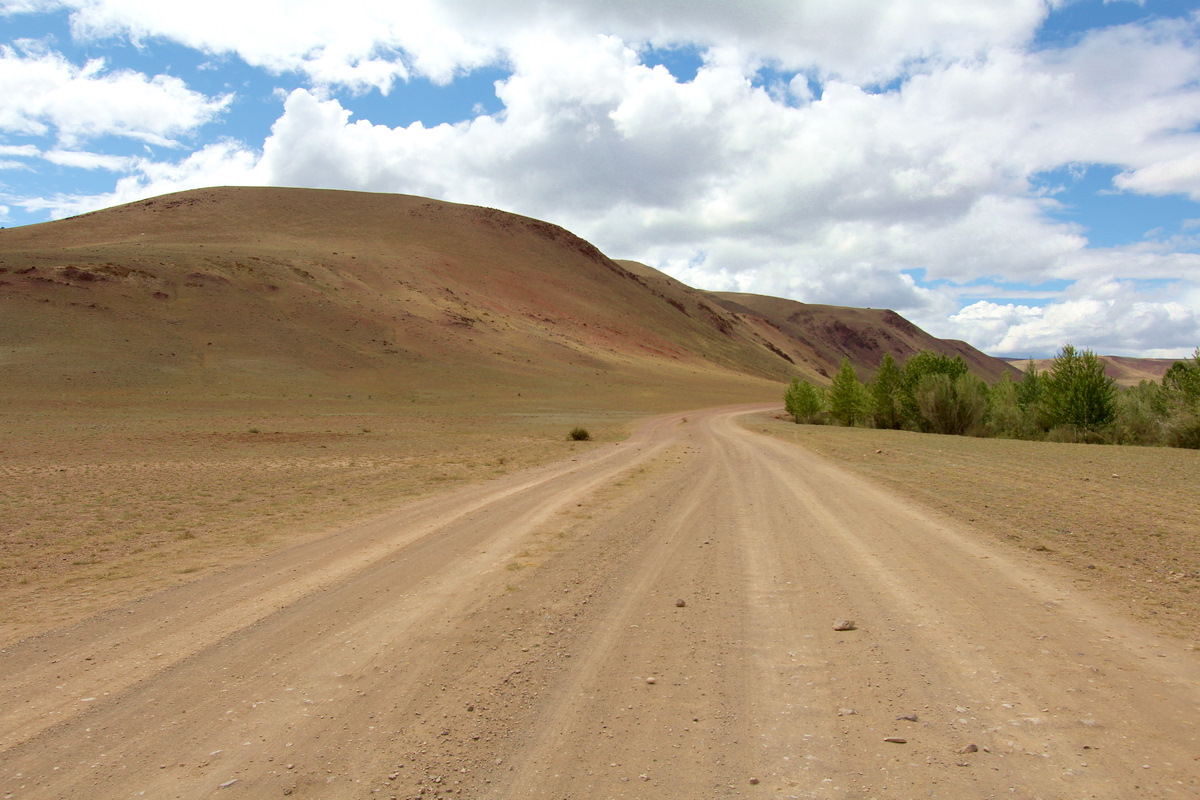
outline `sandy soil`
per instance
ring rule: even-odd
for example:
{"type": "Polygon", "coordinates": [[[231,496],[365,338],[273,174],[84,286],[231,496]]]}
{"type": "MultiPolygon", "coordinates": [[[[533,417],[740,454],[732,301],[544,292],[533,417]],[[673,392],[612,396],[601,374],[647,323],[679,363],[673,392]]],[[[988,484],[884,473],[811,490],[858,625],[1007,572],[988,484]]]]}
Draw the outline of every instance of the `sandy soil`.
{"type": "Polygon", "coordinates": [[[630,416],[594,410],[573,415],[502,413],[427,405],[398,411],[394,404],[328,403],[263,410],[242,401],[205,409],[88,407],[73,413],[53,405],[45,411],[6,412],[0,450],[0,620],[0,645],[45,629],[75,621],[134,598],[393,509],[400,502],[568,456],[588,446],[568,442],[566,432],[581,422],[602,442],[626,437],[630,416]]]}
{"type": "Polygon", "coordinates": [[[1200,665],[1183,641],[1156,635],[1019,549],[792,444],[741,427],[742,407],[657,418],[625,442],[578,452],[571,458],[409,502],[391,513],[226,569],[0,650],[0,796],[18,798],[145,797],[913,798],[1193,798],[1200,789],[1200,665]],[[833,630],[840,619],[855,620],[854,630],[833,630]]]}
{"type": "Polygon", "coordinates": [[[907,432],[800,425],[761,414],[744,420],[756,430],[812,450],[1005,544],[1018,548],[1042,565],[1059,567],[1072,586],[1111,599],[1154,630],[1182,638],[1200,652],[1200,523],[1195,512],[1195,499],[1200,493],[1200,451],[1169,448],[1067,444],[945,436],[907,432]]]}

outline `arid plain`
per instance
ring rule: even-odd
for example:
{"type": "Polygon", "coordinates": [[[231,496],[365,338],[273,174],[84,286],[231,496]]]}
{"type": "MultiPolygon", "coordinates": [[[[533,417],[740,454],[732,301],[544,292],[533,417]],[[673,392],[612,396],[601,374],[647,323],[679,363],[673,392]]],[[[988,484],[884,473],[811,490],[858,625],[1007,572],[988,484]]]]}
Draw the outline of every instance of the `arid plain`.
{"type": "Polygon", "coordinates": [[[561,229],[497,212],[402,198],[281,190],[207,190],[30,229],[0,231],[4,440],[1,445],[0,794],[13,797],[733,797],[1195,797],[1200,779],[1200,546],[1192,508],[1200,483],[1200,454],[1188,451],[1008,442],[792,425],[775,413],[786,376],[828,373],[845,354],[867,365],[924,346],[965,353],[993,377],[1006,367],[957,343],[939,343],[886,313],[698,293],[637,265],[610,261],[561,229]],[[572,426],[587,426],[595,441],[569,442],[572,426]]]}

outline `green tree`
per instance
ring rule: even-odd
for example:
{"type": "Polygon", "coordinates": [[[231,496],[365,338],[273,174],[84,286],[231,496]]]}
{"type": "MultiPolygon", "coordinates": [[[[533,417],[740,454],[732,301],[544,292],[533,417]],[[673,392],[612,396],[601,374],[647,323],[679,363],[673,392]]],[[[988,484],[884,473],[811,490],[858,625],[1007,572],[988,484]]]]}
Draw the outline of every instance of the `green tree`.
{"type": "Polygon", "coordinates": [[[1047,373],[1042,379],[1042,410],[1049,427],[1066,426],[1073,430],[1077,440],[1081,433],[1087,435],[1112,423],[1116,414],[1115,381],[1106,376],[1103,364],[1090,349],[1079,353],[1071,344],[1063,346],[1047,373]]]}
{"type": "Polygon", "coordinates": [[[1031,358],[1021,380],[1016,387],[1016,401],[1022,411],[1031,411],[1036,413],[1041,401],[1042,391],[1042,374],[1037,368],[1036,364],[1031,358]]]}
{"type": "Polygon", "coordinates": [[[822,389],[804,380],[793,378],[784,394],[785,409],[793,418],[797,424],[806,421],[812,421],[822,412],[824,405],[824,393],[822,389]]]}
{"type": "Polygon", "coordinates": [[[868,402],[866,391],[862,384],[858,381],[856,371],[848,358],[844,358],[838,373],[834,377],[828,392],[828,410],[830,415],[841,424],[853,427],[866,414],[868,402]]]}
{"type": "Polygon", "coordinates": [[[885,353],[875,377],[868,387],[869,400],[872,423],[876,428],[899,429],[903,422],[900,406],[900,388],[903,375],[891,354],[885,353]]]}
{"type": "Polygon", "coordinates": [[[924,430],[929,430],[928,422],[923,419],[917,398],[917,389],[922,379],[928,375],[943,374],[953,380],[968,372],[967,366],[961,355],[954,358],[927,350],[922,350],[909,358],[904,364],[899,389],[899,399],[900,411],[905,423],[924,430]]]}

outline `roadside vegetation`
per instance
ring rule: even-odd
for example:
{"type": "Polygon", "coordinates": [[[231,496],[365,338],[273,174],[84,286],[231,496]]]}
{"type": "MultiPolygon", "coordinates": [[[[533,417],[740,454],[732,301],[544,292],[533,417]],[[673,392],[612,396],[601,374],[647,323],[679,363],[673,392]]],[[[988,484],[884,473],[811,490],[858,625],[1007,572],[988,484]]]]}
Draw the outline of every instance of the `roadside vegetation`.
{"type": "Polygon", "coordinates": [[[1200,449],[1200,347],[1190,358],[1175,362],[1160,382],[1145,381],[1134,387],[1120,387],[1105,374],[1103,363],[1094,353],[1065,344],[1047,370],[1039,371],[1032,363],[1019,381],[1006,374],[990,386],[969,371],[964,359],[922,350],[900,366],[886,353],[873,379],[863,384],[846,358],[828,388],[795,378],[784,393],[785,407],[796,423],[833,424],[972,436],[1051,441],[1173,446],[1200,449]]]}

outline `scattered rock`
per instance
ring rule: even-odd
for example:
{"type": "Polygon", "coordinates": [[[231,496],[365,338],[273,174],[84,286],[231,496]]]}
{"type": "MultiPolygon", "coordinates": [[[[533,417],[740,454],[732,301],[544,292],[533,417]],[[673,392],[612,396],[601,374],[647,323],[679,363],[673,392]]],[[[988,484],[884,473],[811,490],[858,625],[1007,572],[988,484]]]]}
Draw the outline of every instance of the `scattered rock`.
{"type": "Polygon", "coordinates": [[[883,741],[890,743],[903,744],[907,744],[907,739],[899,737],[886,737],[883,741]]]}
{"type": "Polygon", "coordinates": [[[854,620],[841,619],[836,621],[833,629],[836,631],[849,631],[857,629],[854,620]]]}
{"type": "Polygon", "coordinates": [[[686,607],[687,603],[684,599],[678,599],[675,604],[675,606],[681,608],[686,607]]]}
{"type": "Polygon", "coordinates": [[[838,716],[849,716],[857,714],[856,710],[848,708],[841,708],[838,712],[838,716]]]}
{"type": "Polygon", "coordinates": [[[961,748],[956,751],[957,753],[962,754],[976,753],[979,749],[977,745],[973,744],[969,744],[961,748]]]}
{"type": "Polygon", "coordinates": [[[752,785],[757,785],[760,783],[760,779],[759,779],[755,777],[749,779],[749,783],[752,785]]]}
{"type": "Polygon", "coordinates": [[[918,722],[918,715],[915,713],[906,713],[896,717],[896,720],[901,721],[899,720],[914,722],[918,722]]]}
{"type": "Polygon", "coordinates": [[[225,789],[230,787],[237,783],[239,779],[232,779],[223,783],[218,786],[219,789],[225,789]]]}
{"type": "Polygon", "coordinates": [[[645,680],[646,683],[651,685],[656,684],[657,680],[655,677],[647,677],[645,680]]]}

